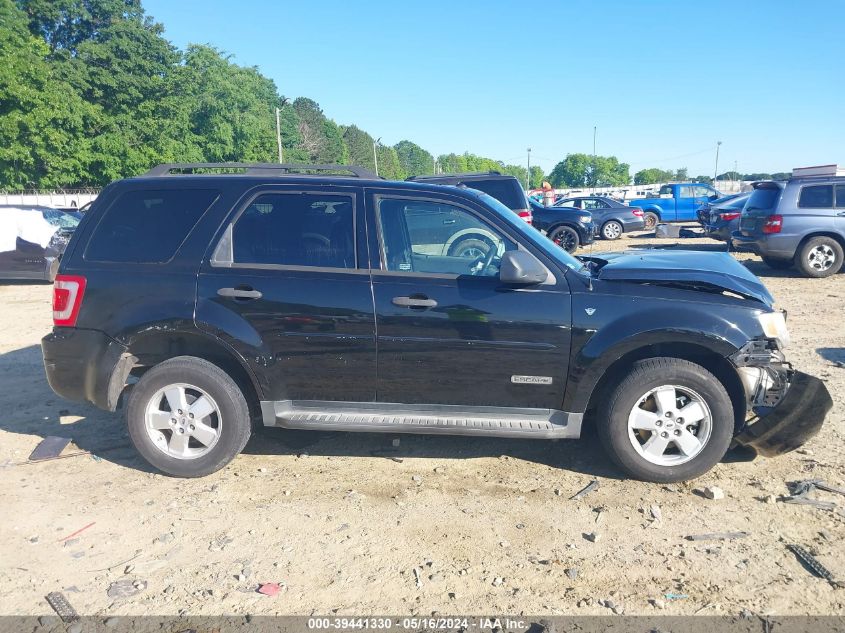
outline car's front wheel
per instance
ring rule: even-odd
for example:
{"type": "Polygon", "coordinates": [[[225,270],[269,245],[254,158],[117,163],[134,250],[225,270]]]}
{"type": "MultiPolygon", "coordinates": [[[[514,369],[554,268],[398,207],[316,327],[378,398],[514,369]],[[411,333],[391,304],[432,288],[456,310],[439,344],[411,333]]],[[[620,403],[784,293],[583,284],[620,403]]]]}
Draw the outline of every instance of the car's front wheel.
{"type": "Polygon", "coordinates": [[[643,360],[636,363],[599,408],[599,435],[610,457],[628,474],[638,479],[655,482],[673,482],[693,479],[708,471],[722,459],[729,447],[734,432],[734,412],[730,398],[721,382],[702,366],[682,359],[661,357],[643,360]]]}
{"type": "Polygon", "coordinates": [[[132,389],[127,406],[127,422],[129,435],[135,447],[149,464],[167,474],[180,477],[198,477],[210,474],[224,467],[241,451],[250,437],[251,423],[248,406],[242,392],[234,381],[216,365],[199,358],[184,356],[165,361],[148,370],[132,389]]]}
{"type": "Polygon", "coordinates": [[[610,220],[603,224],[601,231],[602,237],[607,240],[616,240],[624,233],[624,229],[621,223],[615,220],[610,220]]]}
{"type": "Polygon", "coordinates": [[[570,253],[572,253],[578,248],[580,241],[578,234],[575,230],[570,227],[564,226],[560,226],[552,230],[548,236],[554,243],[570,253]]]}
{"type": "Polygon", "coordinates": [[[808,240],[796,255],[795,262],[797,268],[807,277],[820,278],[831,276],[840,270],[843,265],[843,248],[836,239],[825,236],[819,236],[808,240]]]}

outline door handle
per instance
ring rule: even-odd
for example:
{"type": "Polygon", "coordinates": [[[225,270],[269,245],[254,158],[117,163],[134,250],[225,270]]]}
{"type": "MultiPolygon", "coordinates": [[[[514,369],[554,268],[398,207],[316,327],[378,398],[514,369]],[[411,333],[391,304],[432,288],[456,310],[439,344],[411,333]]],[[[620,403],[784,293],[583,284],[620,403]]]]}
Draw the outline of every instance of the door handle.
{"type": "Polygon", "coordinates": [[[223,297],[248,300],[261,298],[263,296],[261,292],[248,286],[241,286],[234,288],[222,288],[218,289],[217,294],[223,297]]]}
{"type": "Polygon", "coordinates": [[[414,308],[432,308],[438,305],[436,300],[428,298],[423,295],[417,295],[413,296],[401,296],[392,298],[392,302],[395,306],[414,308]]]}
{"type": "Polygon", "coordinates": [[[843,212],[839,212],[838,211],[837,216],[845,216],[845,211],[841,211],[843,212]]]}

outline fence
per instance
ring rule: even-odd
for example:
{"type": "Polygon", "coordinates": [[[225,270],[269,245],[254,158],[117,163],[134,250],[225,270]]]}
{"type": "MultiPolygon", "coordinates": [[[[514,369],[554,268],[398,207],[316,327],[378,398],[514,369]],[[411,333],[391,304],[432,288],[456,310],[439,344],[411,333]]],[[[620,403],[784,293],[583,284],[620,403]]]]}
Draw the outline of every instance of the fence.
{"type": "Polygon", "coordinates": [[[7,205],[23,205],[28,206],[32,205],[65,208],[79,208],[96,199],[100,191],[99,189],[77,189],[73,190],[45,191],[29,190],[16,192],[0,193],[0,204],[7,205]]]}

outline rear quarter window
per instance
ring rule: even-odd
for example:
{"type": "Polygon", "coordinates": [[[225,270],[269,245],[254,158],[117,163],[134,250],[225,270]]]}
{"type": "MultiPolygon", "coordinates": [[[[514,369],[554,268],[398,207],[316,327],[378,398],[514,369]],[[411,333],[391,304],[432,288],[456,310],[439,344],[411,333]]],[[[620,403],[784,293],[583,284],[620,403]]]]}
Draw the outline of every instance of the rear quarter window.
{"type": "Polygon", "coordinates": [[[205,212],[219,195],[219,191],[203,189],[145,189],[127,191],[119,195],[105,211],[97,224],[89,241],[84,257],[86,261],[136,263],[163,263],[169,261],[205,212]]]}
{"type": "Polygon", "coordinates": [[[522,187],[515,178],[513,179],[477,180],[466,181],[464,184],[468,187],[481,191],[500,201],[511,210],[526,209],[528,205],[526,196],[522,187]]]}
{"type": "Polygon", "coordinates": [[[798,203],[799,208],[833,208],[833,185],[815,185],[813,186],[804,186],[801,190],[798,203]]]}

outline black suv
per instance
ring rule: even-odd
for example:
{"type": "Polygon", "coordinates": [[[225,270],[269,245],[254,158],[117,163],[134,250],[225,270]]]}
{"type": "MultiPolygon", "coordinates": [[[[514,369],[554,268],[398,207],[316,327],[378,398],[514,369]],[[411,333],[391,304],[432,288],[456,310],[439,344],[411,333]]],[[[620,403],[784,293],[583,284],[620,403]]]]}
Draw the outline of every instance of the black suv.
{"type": "Polygon", "coordinates": [[[781,350],[788,340],[784,313],[772,310],[772,298],[760,281],[726,253],[675,252],[625,253],[577,259],[554,245],[495,199],[476,190],[422,183],[385,181],[361,169],[339,166],[189,164],[159,166],[144,176],[109,184],[82,220],[65,253],[53,290],[54,330],[42,342],[47,377],[56,394],[113,411],[125,400],[129,436],[150,464],[171,475],[191,477],[212,473],[231,461],[246,444],[254,421],[270,426],[301,429],[426,433],[547,439],[580,437],[585,419],[596,426],[610,457],[630,475],[650,481],[675,481],[699,476],[720,460],[734,441],[770,456],[793,449],[816,433],[832,403],[823,382],[791,369],[781,350]]]}

